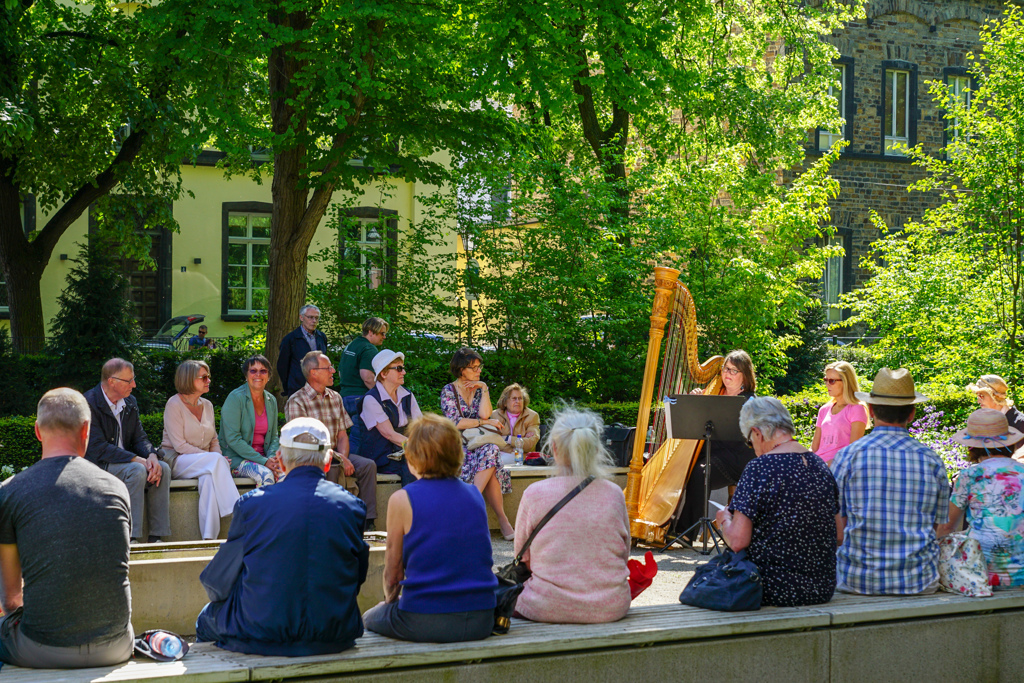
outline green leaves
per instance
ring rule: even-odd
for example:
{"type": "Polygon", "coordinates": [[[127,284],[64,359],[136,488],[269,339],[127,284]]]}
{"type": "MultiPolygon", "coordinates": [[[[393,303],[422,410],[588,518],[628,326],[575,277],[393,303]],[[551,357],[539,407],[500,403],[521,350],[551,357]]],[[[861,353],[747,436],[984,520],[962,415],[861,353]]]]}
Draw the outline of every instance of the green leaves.
{"type": "Polygon", "coordinates": [[[857,314],[853,321],[875,326],[884,337],[880,343],[890,360],[913,368],[923,376],[961,383],[987,372],[997,372],[1018,385],[1024,377],[1020,356],[1024,330],[1024,136],[1024,14],[1012,6],[1001,19],[988,24],[980,31],[984,50],[971,58],[972,89],[968,97],[958,97],[943,83],[928,84],[934,101],[945,112],[950,141],[941,157],[930,157],[919,147],[909,153],[928,175],[910,189],[939,193],[944,202],[898,233],[889,232],[877,245],[872,259],[865,262],[875,275],[862,293],[849,299],[857,314]]]}

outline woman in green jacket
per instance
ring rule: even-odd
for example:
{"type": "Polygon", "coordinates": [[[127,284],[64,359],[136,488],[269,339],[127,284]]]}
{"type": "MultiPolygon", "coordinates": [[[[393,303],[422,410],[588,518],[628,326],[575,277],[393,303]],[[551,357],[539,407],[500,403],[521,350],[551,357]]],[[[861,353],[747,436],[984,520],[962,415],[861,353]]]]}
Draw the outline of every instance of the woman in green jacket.
{"type": "Polygon", "coordinates": [[[219,438],[224,456],[230,460],[232,474],[237,477],[250,477],[259,486],[274,484],[282,471],[278,450],[278,413],[276,399],[265,387],[270,378],[270,361],[262,355],[253,355],[242,364],[246,383],[230,392],[222,408],[219,438]]]}

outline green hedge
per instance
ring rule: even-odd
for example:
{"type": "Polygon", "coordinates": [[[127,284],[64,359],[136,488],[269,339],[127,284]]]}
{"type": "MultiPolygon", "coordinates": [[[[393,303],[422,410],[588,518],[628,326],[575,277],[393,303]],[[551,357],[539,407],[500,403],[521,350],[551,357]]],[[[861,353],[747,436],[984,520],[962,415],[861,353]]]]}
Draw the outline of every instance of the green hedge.
{"type": "Polygon", "coordinates": [[[15,416],[15,417],[0,418],[0,466],[12,466],[17,472],[39,460],[40,450],[40,445],[34,433],[34,417],[15,416]]]}
{"type": "MultiPolygon", "coordinates": [[[[13,465],[16,470],[31,464],[39,458],[39,446],[33,431],[34,417],[14,416],[0,419],[0,466],[13,465]]],[[[931,399],[923,406],[932,406],[942,425],[959,427],[965,423],[968,415],[978,407],[974,399],[961,387],[941,385],[924,385],[918,389],[931,399]]],[[[794,419],[800,442],[810,445],[818,409],[828,398],[823,387],[780,398],[794,419]]],[[[606,423],[620,422],[627,425],[635,424],[640,402],[610,403],[576,404],[599,413],[606,423]]],[[[141,416],[142,426],[156,447],[162,438],[163,423],[162,412],[152,412],[141,416]]],[[[558,404],[535,401],[529,406],[538,412],[543,423],[549,423],[558,404]]],[[[437,410],[429,401],[424,401],[423,407],[426,411],[437,410]]],[[[219,402],[214,400],[216,416],[219,425],[219,402]]],[[[868,391],[871,383],[861,381],[862,390],[868,391]]],[[[230,369],[223,366],[221,372],[226,372],[230,369]]],[[[211,363],[211,375],[216,373],[211,363]]],[[[280,419],[283,425],[284,418],[282,413],[280,419]]]]}
{"type": "MultiPolygon", "coordinates": [[[[206,350],[195,352],[157,351],[135,359],[136,388],[133,393],[143,414],[161,412],[167,399],[175,393],[174,375],[179,363],[188,358],[203,359],[210,367],[212,379],[210,392],[205,396],[217,406],[222,405],[227,395],[245,381],[241,368],[242,362],[251,355],[251,351],[232,351],[219,349],[211,352],[206,350]]],[[[100,367],[84,368],[74,376],[61,375],[55,371],[55,357],[44,354],[34,355],[0,356],[0,416],[34,416],[37,403],[44,392],[57,386],[68,386],[83,392],[99,384],[100,367]]]]}

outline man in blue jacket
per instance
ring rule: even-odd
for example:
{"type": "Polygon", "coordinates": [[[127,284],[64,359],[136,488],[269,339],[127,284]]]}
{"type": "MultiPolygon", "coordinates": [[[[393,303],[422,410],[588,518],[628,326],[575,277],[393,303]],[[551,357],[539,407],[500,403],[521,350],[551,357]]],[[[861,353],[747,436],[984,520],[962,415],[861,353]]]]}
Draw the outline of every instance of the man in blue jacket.
{"type": "Polygon", "coordinates": [[[306,304],[299,309],[300,326],[284,337],[281,342],[276,367],[282,386],[282,395],[286,398],[303,387],[306,381],[301,369],[301,362],[307,353],[318,350],[327,354],[327,341],[324,333],[316,329],[321,315],[319,308],[311,304],[306,304]]]}
{"type": "Polygon", "coordinates": [[[351,647],[364,631],[356,596],[367,575],[369,548],[362,537],[366,506],[340,486],[326,481],[323,470],[331,456],[329,431],[320,421],[310,418],[298,418],[287,423],[280,433],[281,459],[287,477],[276,485],[256,489],[241,497],[235,506],[228,537],[200,577],[211,601],[197,618],[196,634],[198,642],[214,642],[218,647],[242,653],[279,656],[300,656],[335,653],[351,647]]]}

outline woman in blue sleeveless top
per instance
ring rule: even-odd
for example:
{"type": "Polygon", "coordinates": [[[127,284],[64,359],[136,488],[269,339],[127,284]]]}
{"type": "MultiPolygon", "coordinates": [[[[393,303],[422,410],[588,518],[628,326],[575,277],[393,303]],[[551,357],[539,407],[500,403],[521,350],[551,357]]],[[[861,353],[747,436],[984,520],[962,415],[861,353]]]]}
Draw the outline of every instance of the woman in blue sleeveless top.
{"type": "Polygon", "coordinates": [[[388,504],[384,580],[385,601],[367,611],[363,616],[365,629],[393,638],[421,642],[459,642],[483,639],[490,635],[493,625],[497,581],[493,571],[490,534],[483,497],[477,488],[458,479],[462,464],[463,453],[461,435],[450,421],[433,414],[426,414],[408,427],[405,455],[409,469],[418,479],[391,496],[388,504]]]}

